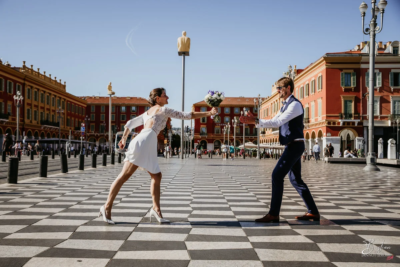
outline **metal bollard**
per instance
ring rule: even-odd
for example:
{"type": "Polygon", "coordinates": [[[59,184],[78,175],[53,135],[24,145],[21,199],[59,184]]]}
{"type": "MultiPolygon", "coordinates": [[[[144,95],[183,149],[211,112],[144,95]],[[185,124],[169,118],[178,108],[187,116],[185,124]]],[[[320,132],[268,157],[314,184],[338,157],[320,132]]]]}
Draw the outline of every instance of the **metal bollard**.
{"type": "Polygon", "coordinates": [[[79,158],[79,162],[78,169],[80,170],[84,170],[84,159],[85,161],[84,155],[80,155],[79,158]]]}
{"type": "Polygon", "coordinates": [[[34,153],[35,152],[31,151],[30,156],[30,160],[34,160],[34,153]]]}
{"type": "Polygon", "coordinates": [[[42,156],[40,159],[39,176],[42,177],[47,177],[48,163],[48,157],[46,156],[42,156]]]}
{"type": "Polygon", "coordinates": [[[208,157],[210,158],[211,157],[210,154],[212,153],[208,153],[208,157]]]}
{"type": "Polygon", "coordinates": [[[210,157],[212,160],[212,153],[210,153],[210,157]]]}
{"type": "Polygon", "coordinates": [[[261,153],[260,152],[259,156],[260,161],[263,157],[261,153]]]}
{"type": "Polygon", "coordinates": [[[97,156],[94,152],[92,155],[92,168],[96,168],[97,166],[97,156]]]}
{"type": "Polygon", "coordinates": [[[18,161],[21,161],[21,151],[18,151],[17,156],[18,157],[18,161]]]}
{"type": "Polygon", "coordinates": [[[55,153],[53,149],[51,152],[51,158],[54,159],[55,157],[55,153]]]}
{"type": "Polygon", "coordinates": [[[2,162],[6,162],[6,153],[4,150],[2,153],[2,162]]]}
{"type": "Polygon", "coordinates": [[[247,158],[246,157],[244,152],[243,155],[243,159],[247,158]]]}
{"type": "Polygon", "coordinates": [[[72,157],[71,156],[71,154],[69,150],[67,156],[68,154],[68,158],[72,157]]]}
{"type": "Polygon", "coordinates": [[[111,164],[114,165],[115,163],[115,154],[114,150],[111,154],[111,164]]]}
{"type": "Polygon", "coordinates": [[[77,154],[77,150],[74,150],[74,158],[76,158],[77,154]]]}
{"type": "Polygon", "coordinates": [[[102,162],[102,166],[106,166],[107,164],[107,154],[103,154],[102,162]]]}
{"type": "Polygon", "coordinates": [[[66,154],[62,154],[60,155],[61,167],[61,172],[63,173],[67,173],[68,171],[68,165],[67,158],[66,154]]]}
{"type": "Polygon", "coordinates": [[[85,154],[87,158],[89,154],[88,150],[85,150],[85,154]]]}
{"type": "Polygon", "coordinates": [[[121,153],[118,153],[118,163],[121,163],[122,155],[121,153]]]}
{"type": "Polygon", "coordinates": [[[19,162],[17,157],[9,157],[9,161],[8,172],[7,181],[8,183],[17,184],[18,182],[18,170],[19,162]]]}

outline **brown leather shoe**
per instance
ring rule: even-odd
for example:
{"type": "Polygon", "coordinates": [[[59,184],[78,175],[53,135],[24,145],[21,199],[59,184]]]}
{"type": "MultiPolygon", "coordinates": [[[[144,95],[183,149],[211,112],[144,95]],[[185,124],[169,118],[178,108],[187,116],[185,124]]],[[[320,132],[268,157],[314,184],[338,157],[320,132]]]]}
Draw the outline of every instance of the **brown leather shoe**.
{"type": "Polygon", "coordinates": [[[305,213],[304,215],[300,216],[296,216],[295,219],[300,220],[307,220],[320,221],[320,216],[319,214],[315,215],[314,215],[310,213],[305,213]]]}
{"type": "Polygon", "coordinates": [[[256,219],[255,222],[269,223],[272,222],[279,222],[279,216],[273,216],[269,214],[268,214],[263,217],[264,218],[256,219]]]}

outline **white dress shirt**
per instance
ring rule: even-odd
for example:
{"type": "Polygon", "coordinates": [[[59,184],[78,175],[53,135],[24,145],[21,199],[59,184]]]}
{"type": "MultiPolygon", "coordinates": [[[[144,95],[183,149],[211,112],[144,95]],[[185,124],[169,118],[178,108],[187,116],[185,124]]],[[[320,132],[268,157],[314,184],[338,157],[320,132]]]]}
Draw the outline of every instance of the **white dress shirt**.
{"type": "MultiPolygon", "coordinates": [[[[275,116],[272,119],[268,120],[261,119],[260,118],[259,123],[256,127],[261,128],[274,128],[281,127],[281,133],[284,137],[290,134],[289,125],[289,121],[302,114],[303,114],[303,109],[301,104],[297,101],[292,101],[287,108],[286,111],[282,113],[280,112],[275,116]]],[[[287,103],[292,96],[294,95],[290,95],[283,104],[282,108],[284,108],[287,103]]],[[[294,139],[297,140],[304,140],[304,138],[297,138],[299,139],[294,139]]]]}

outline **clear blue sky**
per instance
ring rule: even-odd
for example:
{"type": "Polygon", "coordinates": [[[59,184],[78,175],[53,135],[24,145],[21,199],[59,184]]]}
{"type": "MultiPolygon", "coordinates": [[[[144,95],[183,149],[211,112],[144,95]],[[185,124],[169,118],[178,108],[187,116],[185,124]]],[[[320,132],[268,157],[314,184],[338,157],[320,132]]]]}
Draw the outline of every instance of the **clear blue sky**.
{"type": "MultiPolygon", "coordinates": [[[[0,0],[0,57],[14,66],[22,66],[22,60],[67,82],[67,91],[76,95],[106,95],[107,85],[111,81],[118,96],[138,96],[147,98],[151,89],[161,86],[166,88],[170,99],[170,107],[181,110],[181,78],[182,58],[177,55],[177,39],[184,29],[191,40],[191,56],[186,59],[186,99],[185,110],[190,110],[192,104],[202,100],[208,90],[223,90],[227,96],[269,96],[272,84],[286,71],[289,64],[303,68],[321,57],[324,53],[348,50],[370,37],[361,34],[361,18],[358,8],[362,0],[303,0],[282,0],[278,1],[266,0],[199,0],[186,1],[164,0],[160,1],[146,0],[137,1],[127,0],[106,1],[102,0],[36,0],[0,0]]],[[[388,0],[383,31],[377,36],[377,41],[391,41],[400,39],[400,0],[388,0]]],[[[180,122],[173,120],[173,126],[178,127],[180,122]]],[[[366,21],[370,21],[370,12],[366,21]]]]}

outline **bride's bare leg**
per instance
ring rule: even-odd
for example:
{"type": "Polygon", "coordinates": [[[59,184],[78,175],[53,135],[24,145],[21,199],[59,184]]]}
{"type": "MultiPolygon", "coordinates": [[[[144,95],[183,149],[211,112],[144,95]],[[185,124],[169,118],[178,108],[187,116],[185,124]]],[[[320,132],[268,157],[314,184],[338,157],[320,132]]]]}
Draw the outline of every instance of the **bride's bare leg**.
{"type": "Polygon", "coordinates": [[[159,215],[162,219],[162,216],[160,206],[160,188],[162,176],[162,173],[153,174],[149,172],[149,173],[151,176],[151,193],[153,201],[153,208],[159,215]]]}
{"type": "Polygon", "coordinates": [[[113,204],[114,201],[123,184],[127,181],[136,170],[139,167],[129,162],[125,162],[125,163],[121,172],[112,184],[110,188],[108,198],[106,204],[105,203],[106,217],[111,220],[111,211],[113,204]]]}

